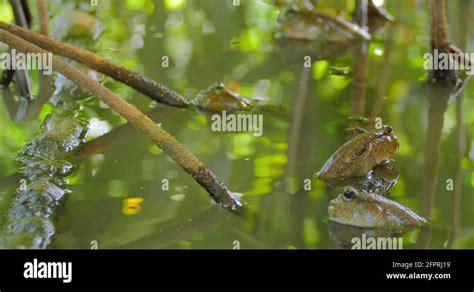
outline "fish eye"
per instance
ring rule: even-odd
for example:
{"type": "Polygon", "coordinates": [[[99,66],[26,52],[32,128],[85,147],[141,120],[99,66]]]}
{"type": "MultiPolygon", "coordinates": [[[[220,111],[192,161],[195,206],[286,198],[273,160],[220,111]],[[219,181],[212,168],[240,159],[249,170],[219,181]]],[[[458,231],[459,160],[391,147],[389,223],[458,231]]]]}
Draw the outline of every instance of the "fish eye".
{"type": "Polygon", "coordinates": [[[350,201],[355,197],[356,193],[353,189],[349,189],[344,191],[343,196],[345,200],[350,201]]]}
{"type": "Polygon", "coordinates": [[[384,131],[384,135],[388,135],[392,133],[393,131],[392,127],[388,126],[386,127],[385,127],[384,131]]]}

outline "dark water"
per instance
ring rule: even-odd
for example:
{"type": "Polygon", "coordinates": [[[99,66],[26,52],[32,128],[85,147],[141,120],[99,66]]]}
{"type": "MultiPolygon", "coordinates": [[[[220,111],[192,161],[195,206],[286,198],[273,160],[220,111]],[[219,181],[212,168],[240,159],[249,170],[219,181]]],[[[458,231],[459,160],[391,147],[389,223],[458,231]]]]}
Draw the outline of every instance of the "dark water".
{"type": "MultiPolygon", "coordinates": [[[[352,115],[353,78],[354,64],[358,59],[355,50],[328,60],[313,61],[312,68],[305,68],[295,52],[281,50],[275,46],[272,36],[279,10],[268,1],[241,1],[241,6],[233,7],[231,1],[198,1],[156,1],[144,1],[144,6],[122,3],[108,7],[99,5],[97,16],[106,29],[97,41],[90,45],[98,53],[171,87],[190,99],[199,91],[217,82],[239,84],[241,95],[269,100],[269,104],[288,109],[277,111],[255,110],[264,115],[264,135],[256,138],[252,133],[212,133],[207,116],[192,110],[180,110],[159,106],[154,111],[156,120],[219,176],[233,192],[242,193],[241,201],[259,216],[256,220],[247,221],[214,207],[207,193],[184,171],[141,134],[129,129],[110,132],[105,146],[92,155],[86,155],[77,162],[78,170],[69,178],[70,192],[58,210],[56,221],[57,234],[51,247],[72,248],[89,248],[97,243],[100,248],[133,247],[207,248],[337,248],[329,236],[327,208],[335,192],[321,182],[315,181],[311,192],[298,196],[292,196],[347,138],[348,117],[352,115]],[[127,198],[143,198],[140,210],[135,214],[126,206],[127,198]],[[170,68],[162,68],[162,56],[170,56],[170,68]],[[163,190],[163,179],[169,180],[169,190],[163,190]],[[349,74],[336,74],[348,68],[349,74]]],[[[450,100],[444,113],[442,104],[433,101],[423,68],[423,54],[429,50],[428,4],[423,1],[403,1],[399,4],[389,1],[385,8],[399,19],[393,29],[393,42],[389,50],[386,45],[387,28],[382,29],[370,44],[365,115],[371,113],[383,74],[389,74],[384,90],[386,97],[378,117],[393,128],[401,143],[392,163],[401,175],[392,192],[392,198],[431,220],[427,248],[474,248],[474,176],[473,172],[474,146],[473,84],[468,85],[460,100],[450,100]],[[437,181],[433,182],[430,175],[432,156],[425,157],[425,153],[436,153],[436,136],[427,134],[428,128],[434,128],[442,120],[437,181]],[[458,128],[464,129],[462,149],[458,150],[458,128]],[[448,179],[457,182],[453,191],[447,189],[448,179]],[[434,197],[426,191],[434,183],[434,197]]],[[[38,129],[40,121],[16,124],[9,119],[4,103],[0,103],[0,173],[3,177],[16,173],[18,166],[14,161],[16,153],[38,129]]],[[[82,116],[94,119],[87,139],[92,140],[102,126],[110,130],[125,122],[93,99],[82,100],[82,116]]],[[[462,9],[473,5],[472,1],[449,1],[450,39],[465,46],[467,52],[474,50],[472,35],[468,33],[463,41],[460,27],[473,25],[472,19],[460,17],[462,9]]],[[[116,82],[108,81],[107,86],[145,112],[156,106],[145,97],[116,82]]],[[[15,184],[1,190],[0,211],[5,214],[16,188],[15,184]]],[[[404,235],[404,248],[420,247],[420,230],[404,235]]],[[[60,24],[59,6],[53,9],[52,28],[60,24]]],[[[41,119],[52,107],[47,105],[40,116],[41,119]]]]}

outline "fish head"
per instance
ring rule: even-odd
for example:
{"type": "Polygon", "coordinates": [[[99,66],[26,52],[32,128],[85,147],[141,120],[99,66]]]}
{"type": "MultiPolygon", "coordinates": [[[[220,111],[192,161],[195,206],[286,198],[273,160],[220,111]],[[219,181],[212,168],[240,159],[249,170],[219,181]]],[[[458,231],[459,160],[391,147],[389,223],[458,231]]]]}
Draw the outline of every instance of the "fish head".
{"type": "Polygon", "coordinates": [[[419,226],[427,223],[425,219],[419,216],[409,209],[400,204],[381,195],[358,190],[352,187],[347,188],[334,199],[330,203],[328,210],[330,220],[342,224],[366,228],[387,228],[404,230],[419,226]]]}
{"type": "Polygon", "coordinates": [[[367,193],[362,192],[351,187],[346,189],[335,198],[336,199],[331,200],[328,210],[330,220],[342,224],[368,228],[382,226],[384,219],[384,210],[377,204],[367,198],[367,193]]]}
{"type": "Polygon", "coordinates": [[[223,83],[218,83],[205,90],[200,92],[192,102],[192,104],[200,108],[208,110],[212,112],[219,112],[225,110],[230,112],[244,109],[250,106],[251,103],[250,100],[243,96],[226,88],[223,83]]]}
{"type": "Polygon", "coordinates": [[[375,163],[379,164],[385,161],[394,155],[394,153],[398,150],[399,146],[398,138],[393,131],[392,127],[385,125],[383,129],[375,131],[372,135],[371,147],[375,158],[375,163]]]}

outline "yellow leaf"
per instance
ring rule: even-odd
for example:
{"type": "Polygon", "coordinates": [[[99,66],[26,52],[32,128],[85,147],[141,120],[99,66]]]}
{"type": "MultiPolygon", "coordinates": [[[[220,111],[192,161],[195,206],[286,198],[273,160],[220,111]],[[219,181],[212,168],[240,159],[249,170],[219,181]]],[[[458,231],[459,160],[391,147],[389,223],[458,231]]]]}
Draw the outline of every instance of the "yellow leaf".
{"type": "Polygon", "coordinates": [[[127,198],[123,200],[122,205],[122,213],[125,215],[134,215],[138,213],[141,209],[140,205],[141,205],[144,199],[140,197],[130,197],[132,198],[127,198]]]}

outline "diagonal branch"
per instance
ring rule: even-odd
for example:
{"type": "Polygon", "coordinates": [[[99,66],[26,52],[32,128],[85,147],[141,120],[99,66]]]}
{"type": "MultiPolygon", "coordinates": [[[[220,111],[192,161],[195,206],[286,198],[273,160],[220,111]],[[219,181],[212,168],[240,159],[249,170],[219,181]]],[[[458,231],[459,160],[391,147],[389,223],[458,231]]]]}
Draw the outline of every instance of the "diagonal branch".
{"type": "Polygon", "coordinates": [[[79,62],[120,82],[124,83],[158,102],[173,106],[184,108],[189,106],[188,101],[176,92],[163,85],[156,82],[135,72],[104,59],[98,55],[86,50],[76,47],[72,45],[55,40],[51,38],[25,29],[17,26],[10,25],[0,21],[0,28],[13,34],[55,54],[70,58],[79,62]]]}
{"type": "MultiPolygon", "coordinates": [[[[100,99],[128,121],[136,128],[143,133],[168,155],[174,160],[187,172],[208,192],[215,202],[219,203],[223,207],[230,210],[234,210],[241,206],[240,202],[233,198],[232,194],[222,181],[210,170],[193,154],[188,150],[172,136],[139,110],[102,85],[56,56],[53,56],[53,68],[75,83],[100,99]]],[[[48,52],[0,28],[0,42],[3,42],[20,51],[28,53],[40,53],[47,54],[48,52]]]]}

